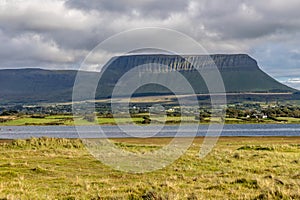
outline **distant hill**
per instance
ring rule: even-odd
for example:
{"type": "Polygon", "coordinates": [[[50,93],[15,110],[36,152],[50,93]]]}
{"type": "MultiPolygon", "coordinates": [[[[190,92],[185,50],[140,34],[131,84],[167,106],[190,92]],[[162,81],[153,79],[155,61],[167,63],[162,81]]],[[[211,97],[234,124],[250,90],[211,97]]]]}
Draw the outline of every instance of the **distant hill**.
{"type": "MultiPolygon", "coordinates": [[[[74,81],[76,77],[77,71],[73,70],[54,70],[32,69],[6,69],[0,71],[0,101],[3,103],[19,103],[42,102],[58,102],[71,101],[74,81]]],[[[209,92],[201,76],[195,72],[195,68],[204,70],[208,70],[211,65],[207,56],[199,55],[187,55],[183,56],[169,55],[153,55],[137,55],[123,56],[112,58],[105,70],[102,77],[99,82],[97,91],[96,98],[103,98],[110,97],[115,84],[124,73],[136,66],[151,63],[158,63],[163,65],[170,66],[166,69],[156,68],[149,65],[145,67],[145,70],[153,74],[153,76],[166,76],[166,81],[173,81],[168,79],[168,73],[172,73],[172,70],[179,71],[191,84],[196,93],[201,94],[209,92]]],[[[264,92],[295,92],[298,91],[280,83],[262,71],[258,66],[256,60],[245,54],[237,54],[233,55],[211,55],[212,59],[217,66],[222,76],[227,93],[264,92]]],[[[148,95],[170,94],[170,91],[157,85],[148,85],[137,90],[135,95],[141,96],[148,95]]],[[[100,74],[95,72],[80,72],[89,79],[96,78],[100,74]]]]}

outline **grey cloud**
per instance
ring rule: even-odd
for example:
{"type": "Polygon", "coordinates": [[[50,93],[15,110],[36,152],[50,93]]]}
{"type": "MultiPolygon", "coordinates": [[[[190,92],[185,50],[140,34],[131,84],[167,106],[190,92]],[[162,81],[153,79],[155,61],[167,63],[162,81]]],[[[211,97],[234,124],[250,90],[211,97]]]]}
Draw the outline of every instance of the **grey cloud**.
{"type": "Polygon", "coordinates": [[[290,2],[293,3],[285,9],[279,8],[286,4],[289,5],[289,1],[282,1],[282,3],[276,3],[277,7],[273,5],[273,7],[271,6],[273,1],[246,0],[242,1],[231,1],[229,2],[224,0],[218,1],[212,0],[214,1],[203,1],[201,8],[200,17],[204,19],[204,23],[206,27],[218,33],[221,39],[254,39],[270,35],[279,34],[283,32],[300,31],[300,14],[296,8],[300,8],[300,3],[295,1],[290,2]],[[269,9],[270,5],[273,9],[269,9]]]}
{"type": "Polygon", "coordinates": [[[16,3],[7,0],[5,4],[0,6],[0,67],[13,67],[72,68],[79,65],[81,61],[93,47],[110,36],[128,29],[152,26],[175,29],[191,36],[203,45],[211,53],[249,53],[259,61],[261,67],[269,73],[277,77],[299,69],[300,23],[300,14],[298,10],[300,6],[300,1],[296,0],[268,0],[264,1],[258,0],[190,0],[186,1],[178,0],[172,0],[160,1],[156,0],[138,1],[132,0],[116,1],[94,0],[89,1],[81,0],[29,0],[16,3]]]}
{"type": "Polygon", "coordinates": [[[98,16],[92,15],[76,10],[69,10],[64,7],[65,6],[58,1],[53,1],[44,1],[22,6],[22,2],[17,5],[8,6],[4,11],[0,12],[0,30],[10,37],[12,38],[17,37],[20,35],[29,33],[40,34],[45,38],[56,41],[61,48],[75,48],[79,49],[86,48],[91,48],[91,43],[95,43],[95,39],[99,33],[98,20],[99,20],[98,16]]]}
{"type": "Polygon", "coordinates": [[[54,63],[69,64],[74,61],[74,56],[71,54],[61,49],[52,41],[45,40],[44,38],[39,35],[35,34],[25,34],[18,37],[10,38],[0,33],[0,42],[2,45],[0,51],[1,67],[30,67],[30,64],[37,64],[37,65],[54,63]]]}
{"type": "Polygon", "coordinates": [[[118,1],[114,0],[110,1],[102,0],[92,0],[88,1],[76,0],[66,0],[66,5],[72,8],[83,9],[88,11],[95,10],[101,12],[99,13],[106,12],[110,12],[121,15],[140,15],[141,17],[160,18],[164,18],[168,17],[170,13],[175,12],[183,12],[188,4],[188,1],[176,0],[166,0],[162,1],[156,0],[138,1],[134,0],[126,0],[118,1]]]}
{"type": "Polygon", "coordinates": [[[297,51],[291,51],[290,54],[290,58],[299,63],[297,64],[300,64],[300,50],[295,50],[297,51]]]}

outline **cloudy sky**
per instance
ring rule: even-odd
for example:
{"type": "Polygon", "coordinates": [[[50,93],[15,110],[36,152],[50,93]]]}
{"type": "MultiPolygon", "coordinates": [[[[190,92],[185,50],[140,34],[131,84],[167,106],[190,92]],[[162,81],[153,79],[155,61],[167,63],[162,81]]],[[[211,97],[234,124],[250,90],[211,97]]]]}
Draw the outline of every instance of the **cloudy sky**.
{"type": "Polygon", "coordinates": [[[34,67],[52,69],[71,69],[78,68],[85,57],[98,43],[119,32],[141,27],[159,27],[177,30],[195,39],[210,53],[247,53],[257,60],[263,70],[280,81],[300,89],[300,0],[190,0],[145,0],[141,1],[131,0],[88,0],[0,0],[0,69],[34,67]]]}

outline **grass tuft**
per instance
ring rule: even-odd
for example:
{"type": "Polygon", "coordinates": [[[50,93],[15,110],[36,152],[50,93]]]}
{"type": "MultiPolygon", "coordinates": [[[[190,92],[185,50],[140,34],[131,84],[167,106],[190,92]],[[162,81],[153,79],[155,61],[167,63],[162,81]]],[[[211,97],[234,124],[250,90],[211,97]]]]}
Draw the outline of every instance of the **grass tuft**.
{"type": "Polygon", "coordinates": [[[274,151],[274,147],[259,146],[255,146],[247,145],[245,146],[240,147],[236,150],[248,150],[263,151],[274,151]]]}
{"type": "MultiPolygon", "coordinates": [[[[300,149],[298,145],[300,141],[300,137],[249,138],[229,137],[221,137],[215,147],[205,159],[199,159],[199,150],[204,138],[196,138],[188,151],[172,164],[163,169],[142,174],[120,172],[112,169],[91,156],[80,140],[47,138],[33,138],[26,140],[17,140],[4,143],[0,143],[0,199],[133,199],[189,199],[193,200],[198,199],[300,199],[300,181],[299,166],[295,161],[300,161],[300,149]]],[[[148,139],[129,138],[127,139],[112,139],[118,148],[137,153],[148,151],[155,151],[170,142],[170,138],[148,139]]]]}
{"type": "Polygon", "coordinates": [[[238,178],[240,179],[236,179],[233,183],[232,181],[232,184],[240,184],[248,188],[255,188],[255,189],[259,188],[258,181],[256,180],[249,180],[245,178],[238,178]]]}
{"type": "Polygon", "coordinates": [[[57,138],[53,138],[44,137],[40,138],[36,138],[26,139],[21,139],[13,140],[11,144],[12,145],[4,145],[8,148],[14,148],[25,149],[23,148],[30,149],[48,149],[65,148],[69,149],[71,148],[80,149],[84,147],[83,143],[78,139],[73,139],[57,138]]]}

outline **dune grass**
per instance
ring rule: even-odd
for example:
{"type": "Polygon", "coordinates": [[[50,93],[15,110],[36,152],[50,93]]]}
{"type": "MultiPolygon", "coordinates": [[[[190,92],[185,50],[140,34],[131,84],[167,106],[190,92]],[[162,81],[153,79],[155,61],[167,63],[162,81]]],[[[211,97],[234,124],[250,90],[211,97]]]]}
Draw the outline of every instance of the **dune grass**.
{"type": "MultiPolygon", "coordinates": [[[[10,141],[5,141],[0,144],[0,199],[7,199],[300,199],[300,137],[222,137],[217,145],[205,159],[199,159],[198,154],[203,138],[197,138],[191,147],[182,157],[166,168],[157,171],[141,174],[133,174],[116,171],[96,160],[91,156],[79,140],[46,138],[10,141]]],[[[166,138],[153,139],[113,139],[117,146],[126,150],[135,152],[149,150],[154,150],[168,143],[170,139],[166,138]]]]}

